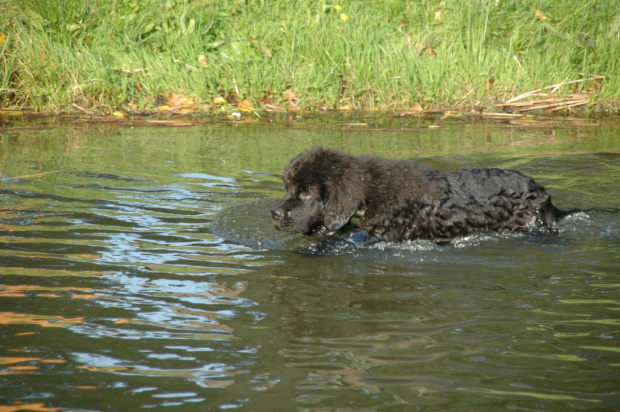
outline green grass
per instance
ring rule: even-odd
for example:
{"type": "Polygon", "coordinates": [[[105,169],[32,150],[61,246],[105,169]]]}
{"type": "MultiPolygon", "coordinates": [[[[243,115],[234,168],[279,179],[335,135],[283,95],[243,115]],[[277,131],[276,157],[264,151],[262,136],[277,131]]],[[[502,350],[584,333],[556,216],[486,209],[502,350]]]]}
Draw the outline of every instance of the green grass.
{"type": "Polygon", "coordinates": [[[620,89],[620,4],[615,0],[579,0],[571,2],[530,0],[472,0],[465,2],[374,0],[326,1],[312,0],[90,0],[0,0],[0,57],[0,107],[29,107],[41,111],[89,110],[102,113],[131,106],[142,110],[154,107],[173,92],[204,101],[233,92],[256,103],[267,92],[278,106],[285,104],[279,93],[291,87],[303,108],[337,107],[401,109],[417,104],[427,107],[472,106],[483,102],[488,107],[528,91],[570,80],[587,79],[595,75],[606,76],[603,81],[586,81],[557,89],[556,96],[574,92],[591,92],[592,107],[616,107],[620,89]],[[207,57],[207,68],[198,61],[200,55],[207,57]]]}

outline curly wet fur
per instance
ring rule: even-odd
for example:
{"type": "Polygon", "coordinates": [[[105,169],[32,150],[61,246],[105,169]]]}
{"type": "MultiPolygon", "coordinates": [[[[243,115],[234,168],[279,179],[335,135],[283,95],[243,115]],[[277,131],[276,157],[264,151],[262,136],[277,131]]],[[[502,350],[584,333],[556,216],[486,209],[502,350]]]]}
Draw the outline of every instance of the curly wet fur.
{"type": "Polygon", "coordinates": [[[399,242],[407,240],[423,239],[438,242],[444,242],[479,231],[524,231],[536,227],[553,230],[557,220],[566,214],[553,205],[547,192],[531,178],[513,170],[495,169],[475,169],[446,174],[440,171],[420,167],[406,161],[391,160],[368,156],[355,157],[348,154],[318,147],[300,154],[285,169],[283,176],[287,194],[272,211],[273,224],[277,229],[292,233],[310,234],[322,228],[343,233],[354,230],[365,230],[372,236],[380,240],[399,242]],[[350,220],[356,213],[362,216],[353,224],[350,220]]]}

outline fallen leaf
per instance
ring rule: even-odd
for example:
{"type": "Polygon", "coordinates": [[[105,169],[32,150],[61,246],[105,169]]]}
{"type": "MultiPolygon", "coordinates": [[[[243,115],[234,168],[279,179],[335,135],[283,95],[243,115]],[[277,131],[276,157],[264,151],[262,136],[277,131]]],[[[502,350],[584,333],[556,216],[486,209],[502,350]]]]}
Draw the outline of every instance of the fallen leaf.
{"type": "Polygon", "coordinates": [[[296,101],[297,99],[296,95],[294,93],[291,89],[287,89],[283,92],[282,93],[282,97],[284,100],[291,101],[296,101]]]}
{"type": "Polygon", "coordinates": [[[125,118],[127,117],[125,113],[121,111],[115,111],[111,113],[110,116],[116,118],[125,118]]]}
{"type": "Polygon", "coordinates": [[[337,109],[340,111],[351,111],[352,109],[352,107],[348,105],[344,105],[346,106],[342,106],[337,109]]]}
{"type": "Polygon", "coordinates": [[[6,40],[6,35],[4,33],[0,32],[0,44],[4,44],[6,40]]]}
{"type": "Polygon", "coordinates": [[[219,95],[212,99],[212,101],[213,103],[219,105],[224,105],[228,103],[228,101],[224,98],[219,95]]]}
{"type": "Polygon", "coordinates": [[[168,104],[172,107],[176,107],[188,105],[193,104],[193,100],[186,98],[183,94],[177,93],[173,93],[169,96],[168,100],[168,104]]]}
{"type": "Polygon", "coordinates": [[[173,110],[175,113],[182,114],[187,114],[195,111],[197,107],[196,102],[192,99],[188,98],[181,94],[177,93],[172,93],[168,99],[168,103],[170,107],[169,110],[173,110]]]}
{"type": "Polygon", "coordinates": [[[258,101],[260,105],[274,105],[274,101],[272,100],[268,94],[264,94],[258,101]]]}
{"type": "Polygon", "coordinates": [[[546,21],[550,20],[550,18],[546,16],[538,9],[537,9],[535,13],[535,17],[538,18],[539,21],[546,21]]]}
{"type": "Polygon", "coordinates": [[[243,100],[237,104],[237,107],[241,112],[246,113],[250,113],[254,111],[255,109],[253,104],[248,100],[243,100]]]}
{"type": "Polygon", "coordinates": [[[444,12],[443,10],[439,10],[435,12],[434,17],[435,20],[440,21],[444,12]]]}
{"type": "Polygon", "coordinates": [[[198,59],[199,64],[204,68],[207,68],[208,66],[208,61],[205,55],[199,55],[197,61],[198,59]]]}

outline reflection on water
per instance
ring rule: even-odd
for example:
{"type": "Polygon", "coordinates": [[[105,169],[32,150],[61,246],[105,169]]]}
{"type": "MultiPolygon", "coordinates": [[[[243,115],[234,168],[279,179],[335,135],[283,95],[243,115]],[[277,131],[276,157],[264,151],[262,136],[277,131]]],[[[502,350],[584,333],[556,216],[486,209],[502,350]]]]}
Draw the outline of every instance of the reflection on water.
{"type": "Polygon", "coordinates": [[[529,130],[489,124],[458,125],[414,133],[299,130],[263,126],[234,128],[219,125],[180,130],[124,129],[88,126],[32,131],[0,131],[0,410],[135,410],[143,408],[182,407],[186,410],[238,409],[243,410],[502,410],[620,409],[620,297],[618,188],[620,173],[620,144],[612,127],[529,130]],[[550,190],[558,207],[586,209],[562,222],[560,236],[477,234],[446,248],[423,242],[401,245],[381,244],[334,256],[306,257],[292,251],[309,240],[274,231],[267,213],[283,192],[278,174],[294,154],[318,143],[355,152],[417,158],[419,163],[449,171],[467,167],[511,167],[533,176],[550,190]]]}

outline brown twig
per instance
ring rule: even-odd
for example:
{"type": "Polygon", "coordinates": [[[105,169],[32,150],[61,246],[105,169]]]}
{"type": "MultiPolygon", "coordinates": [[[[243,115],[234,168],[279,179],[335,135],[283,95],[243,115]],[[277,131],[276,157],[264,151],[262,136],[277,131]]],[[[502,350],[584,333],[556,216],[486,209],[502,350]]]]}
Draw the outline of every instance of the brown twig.
{"type": "Polygon", "coordinates": [[[515,97],[503,103],[495,105],[498,106],[507,106],[513,103],[540,92],[546,90],[552,89],[554,93],[556,91],[561,87],[565,85],[579,83],[590,80],[600,80],[605,79],[605,76],[595,75],[585,79],[580,79],[569,81],[565,81],[528,92],[515,97]]]}

